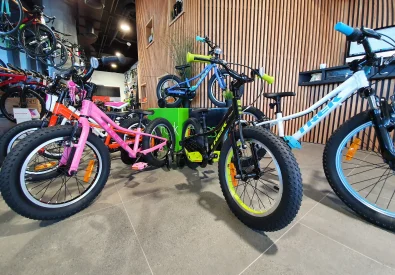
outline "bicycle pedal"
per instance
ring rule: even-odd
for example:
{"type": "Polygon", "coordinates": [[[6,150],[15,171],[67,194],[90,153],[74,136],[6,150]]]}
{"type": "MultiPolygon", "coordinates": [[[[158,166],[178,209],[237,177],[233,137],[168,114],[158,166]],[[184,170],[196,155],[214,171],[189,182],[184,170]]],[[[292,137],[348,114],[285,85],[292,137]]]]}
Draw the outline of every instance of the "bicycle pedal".
{"type": "Polygon", "coordinates": [[[143,162],[137,162],[133,164],[131,168],[133,170],[142,170],[146,168],[147,166],[148,168],[148,164],[143,162]]]}

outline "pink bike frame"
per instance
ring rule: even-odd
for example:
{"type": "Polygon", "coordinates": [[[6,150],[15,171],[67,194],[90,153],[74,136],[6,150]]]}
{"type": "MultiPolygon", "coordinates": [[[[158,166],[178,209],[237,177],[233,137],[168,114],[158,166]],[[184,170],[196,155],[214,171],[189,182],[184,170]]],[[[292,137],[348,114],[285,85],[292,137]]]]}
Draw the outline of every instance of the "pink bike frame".
{"type": "MultiPolygon", "coordinates": [[[[163,148],[167,143],[167,139],[165,138],[141,132],[141,128],[137,128],[137,130],[131,130],[121,127],[114,122],[92,102],[88,100],[83,100],[78,122],[82,130],[78,143],[71,146],[76,147],[76,148],[71,165],[69,170],[69,174],[72,175],[77,171],[83,151],[85,147],[88,136],[90,132],[89,118],[91,118],[98,124],[128,153],[131,158],[136,158],[138,152],[145,155],[152,152],[163,148]],[[141,136],[146,136],[155,138],[164,141],[159,144],[145,150],[140,150],[139,145],[141,136]],[[128,143],[121,139],[119,136],[110,126],[118,130],[131,135],[135,135],[133,150],[128,145],[128,143]]],[[[71,151],[71,147],[66,147],[60,161],[60,165],[66,165],[71,151]]]]}

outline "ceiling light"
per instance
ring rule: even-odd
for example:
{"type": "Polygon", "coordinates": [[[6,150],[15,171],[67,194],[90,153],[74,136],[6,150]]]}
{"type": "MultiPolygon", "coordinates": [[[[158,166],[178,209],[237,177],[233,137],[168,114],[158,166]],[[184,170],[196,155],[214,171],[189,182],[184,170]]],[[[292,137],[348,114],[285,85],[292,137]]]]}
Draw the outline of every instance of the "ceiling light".
{"type": "Polygon", "coordinates": [[[111,65],[112,68],[117,68],[117,65],[113,63],[111,65]]]}
{"type": "Polygon", "coordinates": [[[120,28],[121,30],[126,32],[130,31],[131,27],[130,29],[130,25],[124,22],[122,24],[121,22],[120,28]]]}
{"type": "Polygon", "coordinates": [[[121,55],[121,53],[119,52],[115,52],[115,55],[118,57],[122,56],[121,55]]]}

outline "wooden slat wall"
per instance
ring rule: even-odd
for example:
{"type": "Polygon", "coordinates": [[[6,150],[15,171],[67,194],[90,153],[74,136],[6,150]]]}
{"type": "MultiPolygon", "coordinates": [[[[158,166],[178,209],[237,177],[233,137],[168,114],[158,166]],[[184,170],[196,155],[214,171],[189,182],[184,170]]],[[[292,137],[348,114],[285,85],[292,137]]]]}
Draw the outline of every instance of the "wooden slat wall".
{"type": "MultiPolygon", "coordinates": [[[[394,0],[371,1],[367,0],[285,0],[281,1],[265,0],[185,0],[185,14],[170,27],[167,23],[168,17],[168,0],[136,0],[139,47],[139,73],[140,83],[146,82],[149,102],[148,107],[156,107],[155,89],[157,81],[157,77],[167,72],[174,73],[169,56],[157,39],[158,33],[163,36],[175,31],[182,37],[186,35],[207,35],[223,49],[225,60],[257,67],[264,66],[267,73],[275,76],[276,80],[274,85],[264,84],[264,92],[276,92],[295,91],[297,96],[283,100],[284,115],[302,111],[338,85],[322,85],[310,87],[298,87],[298,72],[317,69],[321,63],[326,63],[328,67],[344,64],[346,42],[344,36],[334,31],[333,27],[339,20],[354,26],[364,26],[376,28],[395,24],[395,5],[394,0]],[[145,26],[151,16],[154,17],[155,42],[150,48],[145,49],[145,26]]],[[[324,143],[333,131],[347,119],[366,108],[366,103],[355,95],[328,117],[313,130],[305,136],[303,141],[324,143]]],[[[262,82],[257,81],[247,86],[242,102],[249,105],[259,95],[262,82]]],[[[193,102],[193,106],[213,107],[207,96],[207,81],[199,88],[197,96],[193,102]]],[[[393,93],[394,80],[389,79],[376,84],[380,95],[387,97],[393,93]]],[[[291,134],[301,127],[313,114],[286,123],[286,133],[291,134]]],[[[270,117],[275,116],[269,108],[267,100],[261,97],[253,104],[270,117]]],[[[203,54],[207,53],[207,47],[200,43],[196,43],[196,51],[203,54]]],[[[198,64],[195,68],[198,73],[204,66],[198,64]]]]}

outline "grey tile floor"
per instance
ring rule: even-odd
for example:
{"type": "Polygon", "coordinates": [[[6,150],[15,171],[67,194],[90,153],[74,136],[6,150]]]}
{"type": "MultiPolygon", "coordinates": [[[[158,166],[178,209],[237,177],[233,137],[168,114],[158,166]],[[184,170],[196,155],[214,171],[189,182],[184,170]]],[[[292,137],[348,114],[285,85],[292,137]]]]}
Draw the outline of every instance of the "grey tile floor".
{"type": "Polygon", "coordinates": [[[295,221],[285,229],[271,233],[256,232],[244,226],[232,215],[224,200],[218,182],[216,165],[195,171],[188,169],[169,171],[159,169],[137,173],[132,171],[120,162],[117,155],[113,155],[112,170],[109,182],[96,202],[84,211],[66,220],[52,223],[28,220],[17,215],[0,199],[0,275],[31,274],[223,274],[395,274],[395,235],[371,225],[358,218],[333,194],[323,174],[321,160],[323,145],[303,144],[304,148],[295,152],[301,167],[304,185],[304,195],[302,207],[295,221]]]}

